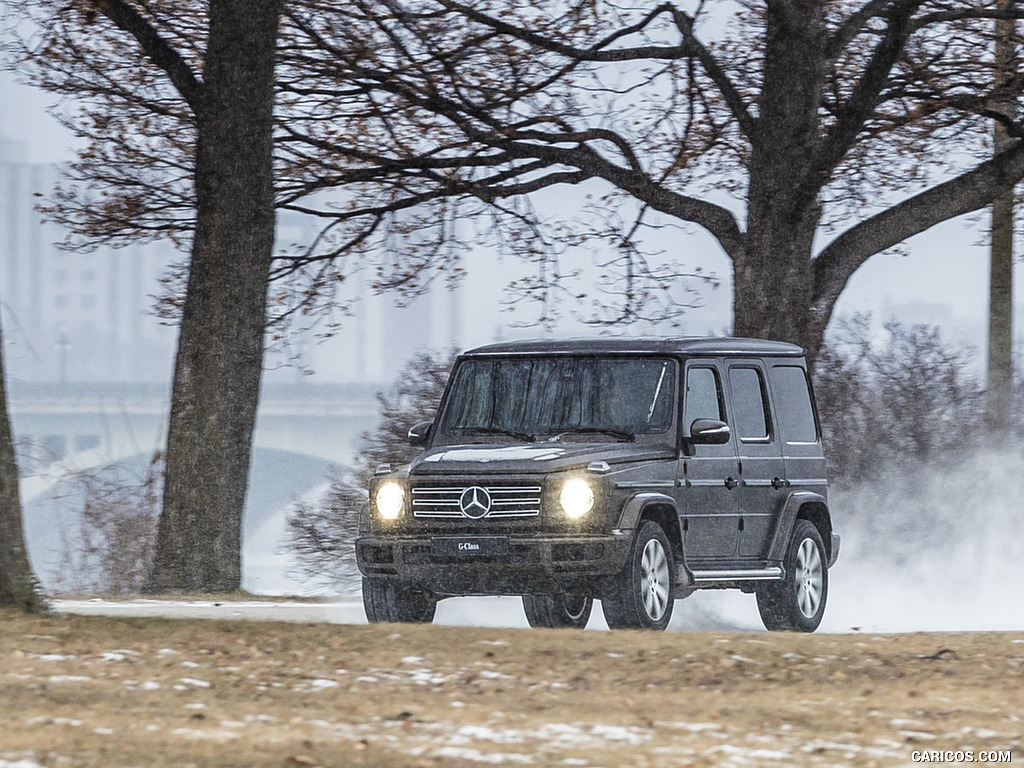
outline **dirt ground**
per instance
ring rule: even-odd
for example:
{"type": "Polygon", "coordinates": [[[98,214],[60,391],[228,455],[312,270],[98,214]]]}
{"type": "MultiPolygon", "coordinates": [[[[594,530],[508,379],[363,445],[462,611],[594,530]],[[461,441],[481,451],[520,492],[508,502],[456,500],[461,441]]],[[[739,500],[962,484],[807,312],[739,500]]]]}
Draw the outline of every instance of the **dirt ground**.
{"type": "Polygon", "coordinates": [[[398,625],[354,626],[61,616],[36,618],[0,611],[0,768],[103,766],[467,766],[496,765],[583,766],[904,766],[939,757],[1024,762],[1024,634],[831,635],[599,632],[398,625]]]}

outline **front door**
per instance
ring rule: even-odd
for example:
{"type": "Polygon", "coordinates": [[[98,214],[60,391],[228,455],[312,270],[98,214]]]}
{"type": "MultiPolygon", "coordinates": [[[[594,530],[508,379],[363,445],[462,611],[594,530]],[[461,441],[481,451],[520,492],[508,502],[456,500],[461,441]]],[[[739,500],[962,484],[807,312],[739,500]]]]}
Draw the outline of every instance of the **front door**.
{"type": "Polygon", "coordinates": [[[693,445],[688,442],[690,427],[695,419],[711,419],[727,422],[721,367],[715,360],[694,360],[686,364],[682,432],[687,450],[683,460],[684,483],[680,490],[680,508],[684,511],[685,547],[688,561],[698,561],[708,558],[728,558],[736,556],[738,542],[738,508],[736,490],[740,482],[734,437],[722,445],[693,445]]]}

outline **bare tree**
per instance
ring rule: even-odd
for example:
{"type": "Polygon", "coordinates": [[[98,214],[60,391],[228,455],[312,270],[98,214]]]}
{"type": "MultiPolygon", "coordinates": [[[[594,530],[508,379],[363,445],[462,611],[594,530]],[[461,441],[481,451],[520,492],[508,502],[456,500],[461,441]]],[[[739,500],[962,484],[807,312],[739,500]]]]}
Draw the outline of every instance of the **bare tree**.
{"type": "Polygon", "coordinates": [[[258,400],[275,221],[272,148],[275,55],[281,0],[214,0],[201,6],[183,0],[161,4],[123,0],[78,0],[70,3],[28,0],[13,4],[34,21],[34,37],[18,50],[43,86],[84,99],[80,131],[96,138],[82,153],[73,175],[88,178],[88,186],[57,197],[92,242],[187,231],[191,249],[181,310],[167,449],[167,475],[150,590],[236,590],[240,582],[240,535],[252,435],[258,400]]]}
{"type": "Polygon", "coordinates": [[[421,352],[404,364],[390,388],[377,394],[380,410],[380,420],[374,430],[363,433],[357,462],[349,474],[334,481],[326,495],[318,502],[297,504],[288,517],[289,549],[297,556],[300,571],[309,578],[324,581],[347,592],[358,588],[361,579],[355,567],[354,541],[358,534],[358,511],[366,501],[366,488],[376,468],[382,464],[401,465],[411,460],[421,450],[410,446],[407,433],[412,424],[433,419],[455,358],[454,351],[444,354],[421,352]]]}
{"type": "MultiPolygon", "coordinates": [[[[280,154],[290,159],[280,187],[285,207],[315,212],[344,232],[322,255],[331,260],[345,244],[368,238],[402,207],[422,211],[401,219],[408,228],[434,226],[433,248],[421,248],[419,266],[430,266],[459,207],[503,219],[515,247],[542,265],[524,288],[546,292],[568,272],[550,259],[559,246],[601,241],[600,274],[617,273],[624,306],[603,318],[614,323],[636,316],[640,302],[660,281],[643,253],[641,235],[646,225],[693,224],[709,232],[734,264],[734,332],[795,341],[816,354],[837,298],[865,260],[943,221],[985,206],[1024,176],[1024,147],[1020,125],[993,108],[992,19],[1018,17],[1024,8],[997,6],[996,0],[793,0],[742,3],[725,36],[709,39],[719,20],[700,2],[692,12],[670,1],[649,9],[604,2],[527,3],[444,0],[387,3],[362,0],[342,6],[328,2],[292,4],[285,13],[305,42],[284,52],[281,93],[307,109],[281,126],[280,154]],[[549,226],[530,200],[547,188],[581,184],[594,199],[577,229],[563,218],[549,226]],[[309,192],[351,184],[360,191],[338,208],[312,205],[309,192]],[[1013,140],[993,156],[985,150],[993,121],[1003,125],[1013,140]],[[316,83],[302,76],[315,60],[322,70],[316,83]]],[[[405,261],[392,280],[406,285],[416,274],[405,261]]]]}
{"type": "Polygon", "coordinates": [[[2,331],[0,331],[0,606],[15,606],[33,614],[47,609],[47,601],[31,567],[24,537],[19,487],[19,473],[17,465],[7,403],[2,331]]]}

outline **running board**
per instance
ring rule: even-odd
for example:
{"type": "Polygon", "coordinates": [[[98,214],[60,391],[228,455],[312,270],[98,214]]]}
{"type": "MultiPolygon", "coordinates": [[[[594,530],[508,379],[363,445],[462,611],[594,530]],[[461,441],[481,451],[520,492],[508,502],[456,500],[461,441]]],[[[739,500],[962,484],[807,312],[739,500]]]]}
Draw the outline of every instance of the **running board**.
{"type": "Polygon", "coordinates": [[[715,582],[753,581],[762,581],[781,580],[784,575],[783,569],[779,567],[768,567],[770,568],[743,570],[695,570],[691,572],[695,584],[715,582]]]}

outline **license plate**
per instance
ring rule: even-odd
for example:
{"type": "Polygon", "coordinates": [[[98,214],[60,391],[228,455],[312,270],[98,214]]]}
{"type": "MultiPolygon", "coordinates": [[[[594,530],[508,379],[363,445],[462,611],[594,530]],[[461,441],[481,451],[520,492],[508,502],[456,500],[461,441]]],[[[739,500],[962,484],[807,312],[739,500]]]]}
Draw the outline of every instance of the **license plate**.
{"type": "Polygon", "coordinates": [[[507,537],[496,537],[466,536],[464,537],[436,537],[431,539],[431,555],[448,557],[453,556],[460,556],[503,555],[509,552],[509,542],[507,537]]]}

